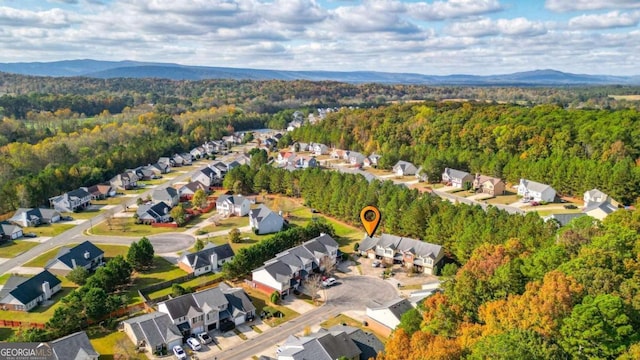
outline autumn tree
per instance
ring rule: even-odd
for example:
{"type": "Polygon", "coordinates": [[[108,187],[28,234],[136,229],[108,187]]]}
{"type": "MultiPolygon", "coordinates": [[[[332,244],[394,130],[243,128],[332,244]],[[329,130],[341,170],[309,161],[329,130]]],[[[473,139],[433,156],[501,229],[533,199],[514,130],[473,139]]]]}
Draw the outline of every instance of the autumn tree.
{"type": "Polygon", "coordinates": [[[203,189],[198,188],[195,192],[191,201],[192,201],[193,205],[199,208],[205,208],[207,205],[208,201],[207,196],[203,189]]]}
{"type": "Polygon", "coordinates": [[[170,214],[171,216],[178,226],[182,226],[186,223],[187,219],[187,215],[184,208],[182,204],[177,205],[171,209],[170,214]]]}

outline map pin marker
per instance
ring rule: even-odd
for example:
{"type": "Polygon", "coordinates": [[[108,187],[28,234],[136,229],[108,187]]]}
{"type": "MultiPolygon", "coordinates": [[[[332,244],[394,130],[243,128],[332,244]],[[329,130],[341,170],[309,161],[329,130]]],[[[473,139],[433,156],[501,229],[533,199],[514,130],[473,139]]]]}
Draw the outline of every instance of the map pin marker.
{"type": "Polygon", "coordinates": [[[381,217],[380,211],[374,206],[367,206],[362,209],[360,216],[361,221],[369,237],[372,237],[380,223],[381,217]]]}

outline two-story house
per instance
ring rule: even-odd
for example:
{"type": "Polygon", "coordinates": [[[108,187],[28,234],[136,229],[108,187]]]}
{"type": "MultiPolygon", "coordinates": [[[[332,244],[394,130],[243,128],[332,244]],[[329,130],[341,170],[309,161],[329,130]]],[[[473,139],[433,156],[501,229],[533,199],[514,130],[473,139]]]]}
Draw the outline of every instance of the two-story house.
{"type": "Polygon", "coordinates": [[[329,148],[327,145],[319,143],[315,143],[314,145],[313,143],[313,152],[316,156],[325,155],[329,153],[329,148]]]}
{"type": "Polygon", "coordinates": [[[337,260],[338,243],[330,236],[326,234],[321,234],[320,236],[305,242],[300,245],[277,254],[273,259],[265,262],[263,266],[252,271],[252,284],[258,289],[268,294],[278,290],[281,294],[286,295],[291,291],[300,287],[310,273],[322,271],[327,264],[335,264],[337,260]]]}
{"type": "Polygon", "coordinates": [[[208,194],[210,189],[204,184],[198,181],[193,181],[186,184],[179,188],[178,191],[180,199],[187,200],[191,200],[193,197],[196,191],[201,190],[208,194]]]}
{"type": "Polygon", "coordinates": [[[250,203],[248,199],[240,195],[221,195],[216,201],[216,206],[218,213],[222,214],[225,216],[229,216],[233,215],[238,216],[245,216],[249,213],[250,207],[250,203]]]}
{"type": "Polygon", "coordinates": [[[110,185],[115,188],[123,190],[129,190],[133,189],[137,187],[137,182],[139,181],[139,177],[135,173],[134,171],[127,171],[117,175],[110,180],[110,185]]]}
{"type": "Polygon", "coordinates": [[[552,202],[555,200],[556,192],[551,186],[533,181],[525,179],[520,179],[520,182],[517,188],[517,194],[521,196],[526,200],[533,201],[539,201],[552,202]]]}
{"type": "Polygon", "coordinates": [[[273,233],[281,231],[284,225],[284,220],[282,216],[274,212],[267,207],[263,203],[257,208],[251,210],[249,214],[250,225],[254,231],[258,234],[266,234],[273,233]]]}
{"type": "Polygon", "coordinates": [[[29,227],[36,226],[49,223],[49,224],[59,222],[61,218],[61,214],[57,211],[53,209],[35,208],[18,208],[12,217],[8,221],[15,224],[19,225],[23,227],[29,227]]]}
{"type": "Polygon", "coordinates": [[[159,189],[154,189],[152,193],[152,200],[155,202],[163,202],[167,205],[172,208],[177,205],[178,205],[180,198],[178,191],[172,187],[166,187],[159,189]]]}
{"type": "Polygon", "coordinates": [[[379,237],[365,237],[361,242],[358,248],[361,254],[372,258],[378,258],[389,264],[397,263],[401,263],[408,268],[412,268],[419,273],[432,274],[436,274],[436,268],[444,257],[444,249],[439,245],[428,243],[420,240],[396,236],[389,234],[383,234],[379,237]]]}
{"type": "Polygon", "coordinates": [[[406,161],[401,160],[396,163],[392,169],[395,174],[400,177],[413,175],[417,175],[416,174],[418,170],[415,165],[411,163],[406,161]]]}
{"type": "Polygon", "coordinates": [[[504,194],[506,186],[502,180],[498,178],[492,177],[476,174],[473,184],[475,191],[494,196],[504,194]]]}
{"type": "Polygon", "coordinates": [[[474,178],[470,173],[463,171],[450,168],[445,168],[445,169],[442,175],[442,182],[451,186],[462,189],[462,188],[466,188],[467,184],[472,187],[474,178]]]}
{"type": "Polygon", "coordinates": [[[216,172],[213,168],[209,167],[205,167],[195,172],[191,178],[192,181],[196,181],[201,183],[208,187],[208,188],[219,185],[221,181],[223,174],[222,172],[216,172]]]}
{"type": "Polygon", "coordinates": [[[59,212],[74,212],[85,208],[90,205],[91,198],[91,194],[85,190],[80,188],[58,196],[49,199],[51,208],[52,208],[59,212]]]}

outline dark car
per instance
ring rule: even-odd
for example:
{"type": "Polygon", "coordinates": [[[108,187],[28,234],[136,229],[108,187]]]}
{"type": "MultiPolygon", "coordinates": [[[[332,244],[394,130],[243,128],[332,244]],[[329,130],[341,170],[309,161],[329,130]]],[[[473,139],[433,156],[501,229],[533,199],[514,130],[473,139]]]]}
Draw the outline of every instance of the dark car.
{"type": "Polygon", "coordinates": [[[60,220],[65,221],[73,221],[73,217],[69,216],[62,216],[61,215],[60,220]]]}
{"type": "Polygon", "coordinates": [[[573,204],[568,204],[563,206],[565,207],[563,208],[568,209],[577,209],[577,206],[573,204]]]}
{"type": "Polygon", "coordinates": [[[23,233],[23,237],[30,238],[36,238],[38,235],[34,233],[23,233]]]}

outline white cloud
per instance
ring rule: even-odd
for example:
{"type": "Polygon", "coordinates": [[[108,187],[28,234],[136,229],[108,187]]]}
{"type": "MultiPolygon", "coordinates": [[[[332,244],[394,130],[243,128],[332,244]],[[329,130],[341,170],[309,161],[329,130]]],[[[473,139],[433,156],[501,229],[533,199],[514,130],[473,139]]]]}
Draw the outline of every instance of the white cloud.
{"type": "Polygon", "coordinates": [[[505,36],[514,36],[521,37],[542,35],[547,32],[545,25],[539,22],[531,21],[525,18],[520,17],[512,19],[503,19],[493,20],[486,18],[475,19],[468,21],[464,21],[456,22],[446,29],[448,33],[454,36],[460,36],[481,37],[502,35],[505,36]]]}
{"type": "Polygon", "coordinates": [[[447,1],[436,1],[432,3],[422,2],[406,4],[410,14],[416,18],[429,21],[438,20],[452,19],[497,12],[504,9],[498,0],[449,0],[447,1]]]}
{"type": "Polygon", "coordinates": [[[640,21],[640,11],[636,11],[629,13],[621,13],[618,11],[614,11],[604,14],[580,15],[569,20],[569,26],[571,27],[583,29],[605,29],[609,28],[632,27],[637,26],[640,21]]]}
{"type": "Polygon", "coordinates": [[[603,9],[640,8],[640,1],[636,0],[546,0],[545,4],[545,8],[552,11],[561,12],[595,10],[603,9]]]}
{"type": "Polygon", "coordinates": [[[21,27],[50,28],[70,26],[73,22],[70,15],[61,9],[54,9],[43,11],[36,11],[17,9],[9,7],[0,7],[0,25],[4,26],[21,27]]]}

